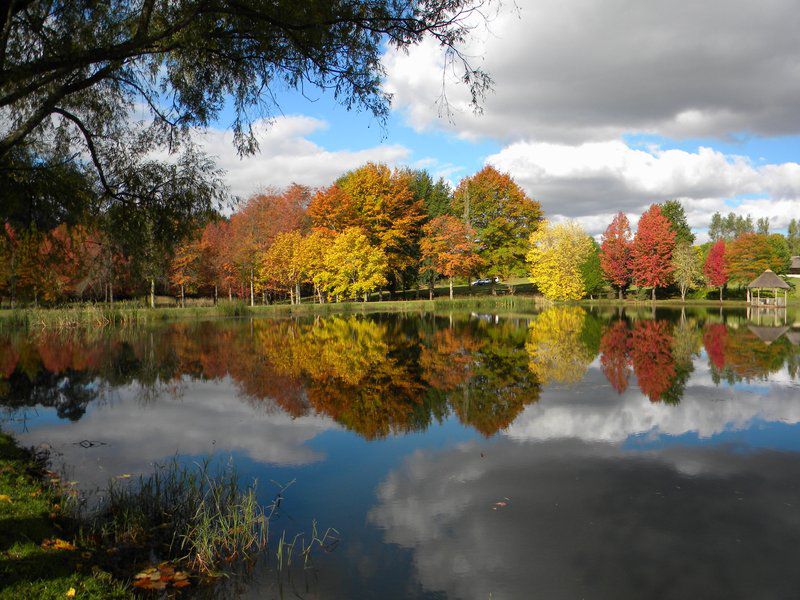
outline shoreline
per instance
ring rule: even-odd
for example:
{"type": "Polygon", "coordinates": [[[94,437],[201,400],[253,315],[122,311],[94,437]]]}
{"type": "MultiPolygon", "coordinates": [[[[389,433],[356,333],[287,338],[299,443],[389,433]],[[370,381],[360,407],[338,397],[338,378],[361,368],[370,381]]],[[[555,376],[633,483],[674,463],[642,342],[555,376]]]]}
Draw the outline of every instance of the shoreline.
{"type": "MultiPolygon", "coordinates": [[[[83,325],[103,326],[120,325],[133,325],[191,319],[205,319],[239,317],[315,315],[420,312],[439,312],[453,310],[534,311],[554,305],[613,308],[718,308],[747,310],[748,306],[744,300],[707,300],[691,299],[684,301],[674,298],[651,300],[625,299],[584,299],[576,301],[547,301],[538,295],[459,296],[451,300],[447,298],[379,301],[367,302],[279,304],[249,306],[243,303],[223,301],[216,305],[148,308],[121,301],[118,305],[88,304],[49,308],[32,308],[0,309],[0,325],[34,328],[49,328],[66,329],[83,325]]],[[[778,310],[800,310],[800,298],[790,298],[788,305],[778,310]]],[[[756,310],[772,311],[776,309],[752,307],[756,310]]]]}

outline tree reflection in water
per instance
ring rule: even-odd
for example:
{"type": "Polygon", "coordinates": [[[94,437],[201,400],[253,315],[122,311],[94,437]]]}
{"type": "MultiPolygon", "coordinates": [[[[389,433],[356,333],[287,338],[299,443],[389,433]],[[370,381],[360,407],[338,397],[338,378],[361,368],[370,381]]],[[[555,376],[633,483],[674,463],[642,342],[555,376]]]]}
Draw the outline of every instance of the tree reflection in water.
{"type": "Polygon", "coordinates": [[[508,427],[526,406],[538,401],[542,386],[580,382],[599,355],[599,368],[618,394],[630,393],[631,377],[652,402],[678,403],[703,350],[715,383],[762,379],[786,366],[792,379],[798,376],[800,356],[792,335],[763,333],[740,323],[725,324],[717,313],[668,313],[665,318],[637,318],[616,314],[596,314],[574,306],[559,306],[529,316],[486,319],[471,314],[398,316],[339,316],[298,319],[181,323],[152,328],[52,333],[0,332],[0,403],[10,409],[39,405],[55,407],[61,418],[79,419],[88,405],[109,390],[122,385],[138,385],[144,398],[180,388],[181,381],[231,379],[247,402],[269,409],[279,408],[294,417],[322,413],[367,439],[425,429],[451,415],[488,437],[508,427]]]}

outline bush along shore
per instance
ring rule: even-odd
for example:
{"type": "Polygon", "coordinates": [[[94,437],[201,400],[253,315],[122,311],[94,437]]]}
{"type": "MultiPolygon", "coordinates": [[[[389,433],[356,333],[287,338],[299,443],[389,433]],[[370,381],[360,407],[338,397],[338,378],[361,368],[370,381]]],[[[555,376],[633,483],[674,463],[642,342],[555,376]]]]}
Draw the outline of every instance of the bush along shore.
{"type": "MultiPolygon", "coordinates": [[[[111,482],[106,490],[95,497],[81,497],[74,486],[47,468],[47,457],[19,447],[10,436],[0,433],[0,563],[0,598],[131,598],[134,590],[176,591],[217,584],[222,577],[246,573],[270,548],[270,524],[280,507],[286,486],[278,489],[270,503],[263,507],[257,500],[255,484],[242,489],[235,469],[228,466],[212,469],[208,463],[185,466],[175,461],[155,468],[152,474],[135,479],[126,474],[111,482]]],[[[313,521],[309,533],[298,533],[288,540],[285,531],[275,536],[273,569],[278,577],[294,566],[308,567],[314,554],[335,548],[339,533],[331,528],[321,533],[313,521]]]]}

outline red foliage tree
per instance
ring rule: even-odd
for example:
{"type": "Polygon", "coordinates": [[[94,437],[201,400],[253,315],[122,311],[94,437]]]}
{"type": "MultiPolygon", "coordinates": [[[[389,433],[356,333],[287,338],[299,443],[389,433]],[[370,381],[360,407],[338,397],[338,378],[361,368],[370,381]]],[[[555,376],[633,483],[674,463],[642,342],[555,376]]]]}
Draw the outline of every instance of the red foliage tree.
{"type": "Polygon", "coordinates": [[[601,362],[602,371],[613,388],[621,395],[627,388],[630,375],[632,371],[631,364],[631,354],[630,333],[627,323],[623,320],[618,320],[604,332],[600,342],[601,362]]]}
{"type": "Polygon", "coordinates": [[[603,234],[600,255],[601,265],[605,278],[618,289],[620,300],[622,299],[624,290],[630,285],[631,277],[630,260],[631,242],[631,233],[628,219],[623,212],[619,212],[603,234]]]}
{"type": "Polygon", "coordinates": [[[666,286],[671,282],[673,269],[672,258],[676,235],[669,220],[661,214],[660,206],[654,204],[644,213],[640,219],[635,237],[631,246],[631,270],[634,282],[638,286],[652,288],[652,299],[655,300],[656,288],[666,286]]]}
{"type": "Polygon", "coordinates": [[[707,279],[710,284],[719,288],[720,301],[722,301],[723,288],[729,278],[728,270],[725,257],[726,244],[724,240],[719,240],[711,247],[705,261],[703,270],[707,279]]]}

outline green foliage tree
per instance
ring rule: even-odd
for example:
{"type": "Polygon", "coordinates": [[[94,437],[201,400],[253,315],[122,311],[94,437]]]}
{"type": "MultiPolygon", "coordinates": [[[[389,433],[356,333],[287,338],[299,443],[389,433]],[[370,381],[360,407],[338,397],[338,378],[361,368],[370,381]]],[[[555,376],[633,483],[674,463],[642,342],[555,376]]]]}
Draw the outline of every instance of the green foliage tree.
{"type": "Polygon", "coordinates": [[[792,255],[795,256],[800,255],[800,220],[793,218],[789,223],[787,231],[787,241],[792,255]]]}
{"type": "Polygon", "coordinates": [[[542,218],[542,211],[539,203],[531,199],[508,174],[501,173],[492,166],[486,166],[476,174],[461,181],[454,194],[452,206],[453,214],[462,216],[464,222],[476,231],[481,255],[487,266],[488,274],[497,276],[506,281],[514,276],[525,274],[525,260],[530,235],[536,230],[542,218]]]}
{"type": "Polygon", "coordinates": [[[591,248],[583,262],[580,265],[579,269],[585,292],[591,297],[601,294],[607,283],[605,280],[600,258],[600,246],[593,238],[589,237],[591,248]]]}
{"type": "Polygon", "coordinates": [[[747,233],[755,233],[752,219],[749,214],[745,217],[731,212],[726,216],[722,216],[718,211],[712,215],[709,231],[709,237],[715,242],[720,240],[731,241],[740,236],[747,233]]]}
{"type": "Polygon", "coordinates": [[[660,204],[661,214],[669,220],[672,228],[675,233],[675,238],[676,244],[685,243],[691,245],[694,243],[695,238],[688,223],[683,206],[679,200],[672,199],[660,204]]]}

